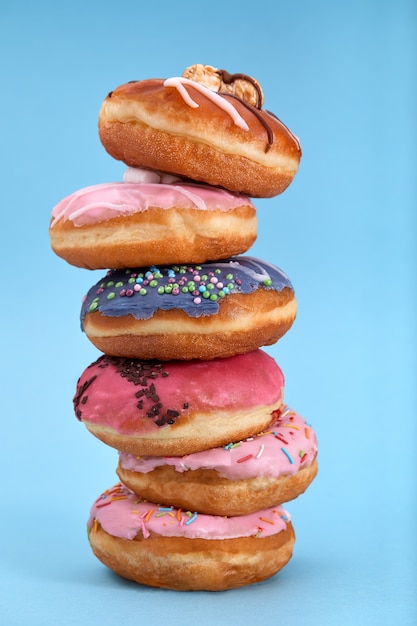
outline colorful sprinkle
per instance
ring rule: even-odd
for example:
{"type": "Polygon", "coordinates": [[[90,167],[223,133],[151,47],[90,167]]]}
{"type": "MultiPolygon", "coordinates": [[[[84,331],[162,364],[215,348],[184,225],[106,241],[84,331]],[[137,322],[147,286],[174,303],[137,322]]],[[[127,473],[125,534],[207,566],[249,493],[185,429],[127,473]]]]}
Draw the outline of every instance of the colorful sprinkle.
{"type": "Polygon", "coordinates": [[[293,289],[290,281],[280,269],[257,259],[245,256],[233,258],[216,263],[208,263],[203,266],[177,266],[145,269],[147,268],[112,270],[107,273],[107,279],[103,280],[90,289],[82,304],[81,319],[82,327],[85,314],[98,310],[107,315],[116,317],[122,314],[119,310],[118,299],[130,294],[132,302],[128,309],[123,301],[123,314],[131,314],[138,319],[148,319],[158,310],[182,309],[191,317],[217,314],[221,300],[231,293],[238,292],[248,294],[259,288],[280,291],[285,288],[293,289]],[[145,296],[147,301],[145,308],[137,299],[137,295],[145,296]],[[201,295],[197,301],[195,293],[198,289],[201,295]],[[175,303],[170,299],[175,296],[175,303]],[[233,268],[233,272],[228,271],[233,268]]]}
{"type": "Polygon", "coordinates": [[[294,462],[291,455],[290,454],[285,448],[281,448],[281,451],[286,455],[288,459],[291,464],[294,464],[294,462]]]}
{"type": "Polygon", "coordinates": [[[253,459],[253,454],[250,454],[237,460],[237,463],[241,463],[250,460],[252,457],[253,459]]]}
{"type": "Polygon", "coordinates": [[[101,508],[105,506],[107,506],[111,504],[112,500],[108,499],[96,504],[96,508],[101,508]]]}
{"type": "Polygon", "coordinates": [[[154,509],[149,509],[143,516],[143,518],[145,522],[149,521],[149,520],[152,515],[154,511],[154,509]]]}
{"type": "Polygon", "coordinates": [[[275,437],[286,445],[290,444],[289,443],[283,436],[278,433],[278,434],[275,435],[275,437]]]}

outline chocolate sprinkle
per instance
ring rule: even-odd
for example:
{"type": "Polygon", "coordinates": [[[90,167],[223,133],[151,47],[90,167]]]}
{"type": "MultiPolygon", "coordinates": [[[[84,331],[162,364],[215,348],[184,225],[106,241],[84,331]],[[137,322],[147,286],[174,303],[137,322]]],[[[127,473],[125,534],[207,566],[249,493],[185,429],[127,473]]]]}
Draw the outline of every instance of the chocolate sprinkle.
{"type": "MultiPolygon", "coordinates": [[[[151,361],[142,361],[138,359],[133,359],[121,357],[114,357],[107,355],[103,355],[88,367],[96,366],[103,369],[109,365],[113,365],[119,375],[135,386],[140,386],[141,390],[135,391],[134,395],[140,401],[135,405],[140,412],[144,407],[144,399],[150,400],[152,404],[146,411],[145,415],[149,418],[154,419],[154,423],[158,426],[172,425],[181,414],[178,410],[171,408],[165,408],[160,400],[157,390],[157,381],[158,377],[165,377],[169,376],[162,363],[151,361]]],[[[82,419],[82,412],[80,406],[87,402],[88,396],[84,394],[97,377],[95,374],[81,385],[79,380],[77,386],[77,392],[73,400],[75,413],[80,422],[82,419]]],[[[182,409],[187,409],[189,405],[185,402],[182,409]]]]}
{"type": "Polygon", "coordinates": [[[77,393],[73,399],[74,409],[77,417],[81,422],[82,416],[82,412],[79,406],[80,404],[84,404],[87,402],[88,396],[84,396],[85,392],[92,383],[97,378],[96,374],[86,381],[81,386],[78,381],[77,389],[77,393]]]}

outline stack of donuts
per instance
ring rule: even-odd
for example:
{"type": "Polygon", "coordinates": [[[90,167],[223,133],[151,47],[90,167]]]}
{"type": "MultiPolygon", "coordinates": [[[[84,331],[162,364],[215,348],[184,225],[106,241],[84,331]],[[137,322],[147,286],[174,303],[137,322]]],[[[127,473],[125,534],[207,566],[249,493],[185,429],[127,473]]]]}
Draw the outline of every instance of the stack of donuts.
{"type": "Polygon", "coordinates": [[[283,192],[295,177],[302,152],[297,139],[274,115],[263,108],[263,90],[254,78],[202,65],[192,65],[180,77],[134,81],[120,86],[106,96],[99,114],[99,135],[106,152],[127,166],[122,182],[93,185],[66,197],[53,209],[50,227],[51,246],[57,255],[76,267],[105,271],[102,277],[85,295],[81,309],[81,328],[101,355],[80,374],[74,398],[75,415],[93,435],[117,451],[116,485],[102,492],[93,504],[87,526],[91,548],[100,561],[121,576],[145,585],[180,590],[226,590],[261,581],[277,573],[292,557],[294,534],[291,518],[282,505],[303,493],[317,473],[317,440],[311,425],[284,403],[284,375],[276,362],[263,348],[277,342],[290,328],[296,316],[296,301],[291,281],[277,266],[245,254],[257,238],[256,210],[251,198],[270,198],[283,192]]]}

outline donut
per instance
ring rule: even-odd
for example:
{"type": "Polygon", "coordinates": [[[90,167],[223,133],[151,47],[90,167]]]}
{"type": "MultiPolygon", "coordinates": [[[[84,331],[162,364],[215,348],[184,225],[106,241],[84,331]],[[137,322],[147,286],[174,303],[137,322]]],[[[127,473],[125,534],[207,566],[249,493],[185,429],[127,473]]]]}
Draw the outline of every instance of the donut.
{"type": "Polygon", "coordinates": [[[260,85],[250,77],[242,74],[232,75],[207,65],[199,72],[185,71],[186,76],[167,78],[154,78],[126,83],[111,91],[103,101],[99,114],[99,136],[106,151],[114,158],[130,166],[159,170],[224,188],[253,197],[272,197],[283,192],[292,181],[298,169],[301,156],[301,149],[298,140],[276,116],[263,108],[260,85]],[[238,81],[244,85],[243,89],[231,92],[227,87],[238,81]],[[254,100],[247,96],[246,91],[257,94],[254,100]]]}
{"type": "Polygon", "coordinates": [[[213,516],[167,507],[141,500],[123,485],[119,484],[101,494],[92,506],[87,525],[89,541],[92,551],[99,560],[118,575],[143,585],[176,590],[196,590],[217,591],[237,588],[264,580],[274,575],[287,564],[291,557],[295,538],[289,513],[280,506],[266,508],[250,515],[235,517],[213,516]]]}
{"type": "Polygon", "coordinates": [[[98,349],[107,354],[132,358],[165,360],[180,359],[208,359],[231,356],[273,344],[289,330],[295,318],[297,306],[293,288],[289,279],[280,269],[263,261],[245,255],[218,262],[196,265],[154,266],[133,269],[111,270],[88,291],[81,306],[81,327],[89,339],[98,349]]]}
{"type": "Polygon", "coordinates": [[[91,269],[135,267],[154,264],[201,263],[210,260],[224,259],[247,251],[256,239],[257,231],[256,209],[248,197],[206,185],[182,181],[173,177],[137,168],[129,168],[124,177],[124,182],[98,184],[79,190],[60,201],[53,209],[49,232],[52,248],[56,254],[74,266],[91,269]]]}
{"type": "Polygon", "coordinates": [[[76,416],[93,435],[117,450],[135,455],[178,456],[226,444],[231,441],[245,438],[266,429],[272,421],[272,411],[281,406],[283,398],[284,378],[281,370],[273,358],[260,349],[250,353],[229,358],[206,361],[184,361],[154,362],[103,355],[85,369],[78,381],[73,403],[76,416]]]}
{"type": "Polygon", "coordinates": [[[230,443],[223,447],[203,451],[179,457],[137,456],[120,452],[117,474],[123,484],[143,498],[153,501],[207,514],[233,516],[249,514],[260,509],[293,500],[306,490],[317,473],[317,440],[313,430],[302,417],[287,407],[273,412],[273,422],[267,430],[237,443],[230,443]]]}

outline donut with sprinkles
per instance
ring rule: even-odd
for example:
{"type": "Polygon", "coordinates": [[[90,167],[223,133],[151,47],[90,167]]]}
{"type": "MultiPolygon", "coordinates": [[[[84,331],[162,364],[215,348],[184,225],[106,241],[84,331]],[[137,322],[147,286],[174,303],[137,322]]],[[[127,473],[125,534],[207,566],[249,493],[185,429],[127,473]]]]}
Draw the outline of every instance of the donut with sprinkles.
{"type": "Polygon", "coordinates": [[[121,576],[144,585],[179,590],[201,590],[216,591],[236,588],[263,580],[277,573],[291,559],[294,541],[294,533],[289,513],[281,506],[267,507],[253,514],[237,517],[211,516],[145,501],[119,483],[102,493],[93,504],[87,526],[90,545],[97,558],[121,576]]]}
{"type": "Polygon", "coordinates": [[[81,308],[81,325],[88,338],[98,349],[107,354],[132,358],[169,360],[174,359],[203,359],[222,358],[251,351],[276,342],[289,330],[296,316],[296,301],[293,287],[289,279],[279,268],[253,257],[241,256],[222,261],[198,265],[158,266],[110,271],[88,291],[81,308]]]}
{"type": "Polygon", "coordinates": [[[202,513],[231,516],[248,514],[265,507],[291,501],[305,491],[317,474],[317,440],[313,428],[297,413],[285,405],[271,414],[272,421],[267,429],[243,440],[230,442],[224,446],[184,455],[180,457],[168,456],[133,455],[120,452],[117,473],[122,483],[144,498],[184,509],[196,510],[202,513]]]}
{"type": "Polygon", "coordinates": [[[256,351],[223,359],[160,362],[103,355],[84,370],[78,381],[74,401],[75,416],[96,437],[118,450],[135,455],[152,454],[159,456],[170,455],[179,456],[217,446],[227,445],[230,441],[247,437],[267,429],[273,419],[272,414],[283,403],[284,377],[276,361],[263,350],[256,351]]]}

